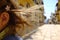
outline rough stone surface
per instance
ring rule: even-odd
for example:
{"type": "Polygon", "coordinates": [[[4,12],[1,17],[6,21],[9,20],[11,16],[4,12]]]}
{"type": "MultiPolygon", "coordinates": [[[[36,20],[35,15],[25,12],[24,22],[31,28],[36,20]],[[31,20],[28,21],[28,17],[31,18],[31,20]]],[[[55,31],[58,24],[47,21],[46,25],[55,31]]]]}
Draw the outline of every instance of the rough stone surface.
{"type": "Polygon", "coordinates": [[[57,25],[53,24],[46,24],[44,25],[40,27],[39,27],[37,31],[31,35],[29,35],[31,36],[26,39],[24,40],[60,40],[60,25],[55,24],[57,25]]]}

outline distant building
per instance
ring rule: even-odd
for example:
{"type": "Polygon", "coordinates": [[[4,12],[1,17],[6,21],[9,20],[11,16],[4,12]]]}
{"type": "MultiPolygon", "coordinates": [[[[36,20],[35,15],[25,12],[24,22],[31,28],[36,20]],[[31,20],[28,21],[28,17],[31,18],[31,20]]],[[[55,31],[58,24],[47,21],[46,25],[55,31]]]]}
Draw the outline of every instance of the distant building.
{"type": "Polygon", "coordinates": [[[53,13],[51,15],[51,20],[53,24],[57,24],[57,20],[56,15],[57,14],[53,13]]]}

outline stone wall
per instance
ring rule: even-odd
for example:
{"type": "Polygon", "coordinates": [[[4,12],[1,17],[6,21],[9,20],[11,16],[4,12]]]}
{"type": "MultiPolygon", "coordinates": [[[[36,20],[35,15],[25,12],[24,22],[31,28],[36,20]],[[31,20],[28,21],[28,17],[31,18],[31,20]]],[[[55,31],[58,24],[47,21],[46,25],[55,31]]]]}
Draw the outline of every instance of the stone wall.
{"type": "Polygon", "coordinates": [[[56,17],[58,21],[57,21],[60,25],[60,0],[58,0],[57,10],[56,13],[56,17]]]}

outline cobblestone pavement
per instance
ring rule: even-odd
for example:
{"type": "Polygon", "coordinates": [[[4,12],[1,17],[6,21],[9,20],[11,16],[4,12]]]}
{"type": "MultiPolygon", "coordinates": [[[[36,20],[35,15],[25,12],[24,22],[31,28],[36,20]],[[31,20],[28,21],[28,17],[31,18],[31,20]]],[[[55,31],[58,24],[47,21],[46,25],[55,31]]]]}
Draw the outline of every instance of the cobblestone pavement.
{"type": "Polygon", "coordinates": [[[37,31],[31,35],[30,34],[30,38],[29,36],[26,40],[60,40],[60,25],[54,24],[46,24],[44,25],[40,27],[39,27],[37,31]]]}

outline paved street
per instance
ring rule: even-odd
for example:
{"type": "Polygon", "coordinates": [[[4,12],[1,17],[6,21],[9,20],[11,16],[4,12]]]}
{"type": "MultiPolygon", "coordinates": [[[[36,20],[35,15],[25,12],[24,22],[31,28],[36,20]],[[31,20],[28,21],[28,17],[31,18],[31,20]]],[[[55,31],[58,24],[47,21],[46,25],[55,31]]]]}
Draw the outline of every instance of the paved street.
{"type": "Polygon", "coordinates": [[[46,24],[38,28],[38,30],[36,32],[26,39],[27,40],[60,40],[60,25],[54,24],[46,24]]]}

